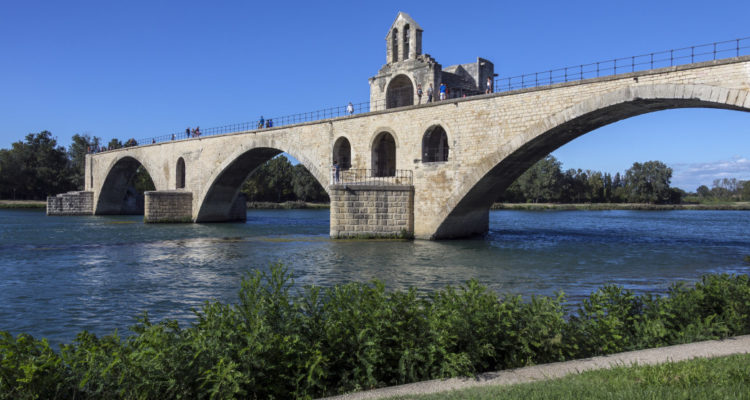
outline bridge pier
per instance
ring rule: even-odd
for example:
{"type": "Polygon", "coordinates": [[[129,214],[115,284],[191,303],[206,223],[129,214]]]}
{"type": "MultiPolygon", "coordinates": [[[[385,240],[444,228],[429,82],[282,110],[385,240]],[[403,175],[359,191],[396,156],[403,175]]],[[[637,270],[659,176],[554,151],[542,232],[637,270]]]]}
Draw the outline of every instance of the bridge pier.
{"type": "Polygon", "coordinates": [[[330,187],[330,238],[412,238],[414,234],[414,187],[410,185],[357,185],[335,184],[330,187]]]}
{"type": "Polygon", "coordinates": [[[183,190],[166,190],[162,191],[146,191],[144,203],[144,222],[149,223],[164,223],[187,222],[192,222],[192,192],[183,190]]]}

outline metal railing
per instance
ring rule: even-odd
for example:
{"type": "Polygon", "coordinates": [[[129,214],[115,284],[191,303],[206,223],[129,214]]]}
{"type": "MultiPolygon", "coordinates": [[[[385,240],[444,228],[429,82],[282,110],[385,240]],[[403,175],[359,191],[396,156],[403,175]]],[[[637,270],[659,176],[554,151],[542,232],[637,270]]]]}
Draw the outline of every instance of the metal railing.
{"type": "Polygon", "coordinates": [[[626,57],[566,67],[516,76],[495,79],[494,92],[501,92],[582,80],[587,79],[673,66],[689,64],[726,58],[750,55],[750,37],[727,41],[717,42],[626,57]]]}
{"type": "MultiPolygon", "coordinates": [[[[750,37],[687,47],[573,66],[503,78],[495,78],[493,90],[494,93],[549,85],[665,67],[689,64],[698,62],[750,55],[750,37]]],[[[136,145],[142,145],[216,135],[252,131],[258,132],[269,128],[369,112],[387,109],[387,101],[367,102],[327,108],[314,111],[274,117],[264,119],[262,127],[259,120],[202,129],[199,129],[199,134],[183,131],[135,140],[136,145]],[[272,126],[267,126],[269,120],[272,126]]],[[[427,88],[423,87],[422,104],[427,104],[427,88]]],[[[433,102],[438,102],[438,88],[434,88],[433,102]]]]}
{"type": "Polygon", "coordinates": [[[355,169],[339,170],[339,177],[336,176],[335,168],[331,168],[330,184],[337,184],[353,186],[356,185],[375,185],[379,186],[394,185],[412,185],[413,181],[413,174],[411,170],[399,170],[381,171],[370,169],[355,169]]]}

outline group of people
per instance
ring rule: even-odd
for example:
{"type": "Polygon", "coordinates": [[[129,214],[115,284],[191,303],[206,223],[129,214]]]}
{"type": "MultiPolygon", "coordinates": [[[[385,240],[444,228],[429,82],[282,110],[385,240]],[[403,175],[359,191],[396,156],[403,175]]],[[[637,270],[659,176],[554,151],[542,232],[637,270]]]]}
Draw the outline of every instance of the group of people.
{"type": "Polygon", "coordinates": [[[272,119],[264,120],[264,117],[261,115],[257,125],[257,129],[270,128],[274,126],[273,123],[272,119]]]}
{"type": "MultiPolygon", "coordinates": [[[[445,83],[441,82],[439,89],[439,100],[442,101],[449,97],[450,90],[445,83]]],[[[486,82],[485,89],[485,94],[493,93],[493,83],[491,77],[488,77],[486,82]]],[[[433,98],[434,90],[431,82],[427,90],[427,103],[433,102],[433,98]]],[[[418,100],[418,104],[421,104],[421,100],[423,93],[422,85],[418,83],[417,87],[416,92],[418,100]]],[[[467,97],[465,93],[463,97],[467,97]]]]}

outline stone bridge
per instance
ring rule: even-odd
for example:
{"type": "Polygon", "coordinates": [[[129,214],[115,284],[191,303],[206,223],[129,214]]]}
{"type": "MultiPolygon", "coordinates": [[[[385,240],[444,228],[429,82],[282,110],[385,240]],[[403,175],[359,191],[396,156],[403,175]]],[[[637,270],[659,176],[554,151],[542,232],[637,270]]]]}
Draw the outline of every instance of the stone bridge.
{"type": "MultiPolygon", "coordinates": [[[[491,203],[527,168],[559,147],[588,132],[617,121],[655,111],[677,108],[717,108],[750,112],[750,56],[732,58],[644,71],[378,111],[288,126],[153,144],[88,155],[86,159],[85,190],[94,194],[89,214],[116,214],[122,211],[128,181],[140,164],[149,172],[158,193],[181,198],[181,219],[199,222],[238,220],[236,204],[241,184],[253,170],[281,152],[286,152],[301,162],[331,195],[331,237],[394,234],[393,226],[422,239],[458,238],[487,232],[491,203]],[[331,182],[331,166],[336,159],[342,169],[370,170],[370,175],[389,176],[400,170],[410,170],[414,178],[410,185],[394,181],[382,187],[331,182]]],[[[175,204],[153,199],[146,195],[146,215],[156,200],[168,214],[175,204]]]]}

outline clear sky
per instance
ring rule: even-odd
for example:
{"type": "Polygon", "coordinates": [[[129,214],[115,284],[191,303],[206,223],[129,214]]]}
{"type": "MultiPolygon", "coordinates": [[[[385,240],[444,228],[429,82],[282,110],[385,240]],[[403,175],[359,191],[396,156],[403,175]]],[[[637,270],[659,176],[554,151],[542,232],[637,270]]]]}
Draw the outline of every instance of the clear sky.
{"type": "MultiPolygon", "coordinates": [[[[492,60],[500,77],[750,36],[750,1],[559,1],[462,3],[454,1],[261,1],[67,1],[5,0],[0,3],[0,148],[6,148],[29,133],[50,130],[65,147],[76,132],[112,139],[141,138],[171,133],[197,124],[204,128],[254,120],[260,115],[277,116],[366,101],[369,97],[368,80],[385,63],[385,35],[399,10],[410,14],[424,29],[423,50],[444,66],[473,61],[478,56],[492,60]]],[[[675,170],[672,184],[690,191],[721,176],[750,179],[750,113],[718,110],[689,109],[658,112],[622,121],[592,132],[555,151],[564,167],[623,173],[634,161],[662,160],[675,170]]]]}

